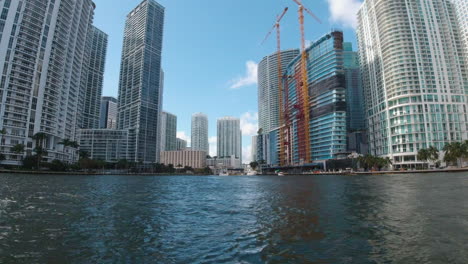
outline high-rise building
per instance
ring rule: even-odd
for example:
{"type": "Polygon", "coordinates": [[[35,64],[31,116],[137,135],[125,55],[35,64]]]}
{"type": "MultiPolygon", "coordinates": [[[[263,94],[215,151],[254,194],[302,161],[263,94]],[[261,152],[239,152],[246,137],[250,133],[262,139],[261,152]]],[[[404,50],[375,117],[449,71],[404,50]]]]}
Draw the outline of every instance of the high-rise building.
{"type": "MultiPolygon", "coordinates": [[[[287,135],[282,135],[284,142],[275,139],[275,134],[270,134],[270,155],[272,155],[279,144],[284,144],[284,163],[295,165],[305,165],[322,162],[326,160],[335,158],[338,153],[346,152],[346,85],[344,71],[343,44],[343,32],[335,31],[325,35],[306,49],[307,57],[306,65],[308,76],[308,87],[310,111],[310,124],[305,124],[304,111],[302,107],[303,95],[301,64],[301,56],[296,57],[287,67],[286,76],[294,76],[285,81],[286,100],[285,105],[288,119],[287,135]],[[306,133],[310,134],[310,160],[307,160],[307,140],[306,133]]],[[[278,159],[271,157],[272,162],[278,159]]],[[[276,132],[277,135],[284,132],[276,132]]]]}
{"type": "Polygon", "coordinates": [[[161,129],[160,133],[161,137],[161,143],[160,147],[161,151],[173,151],[177,150],[177,116],[167,112],[163,111],[161,117],[161,129]]]}
{"type": "Polygon", "coordinates": [[[99,128],[102,129],[116,129],[117,127],[117,99],[113,97],[108,96],[104,96],[101,98],[100,111],[100,115],[99,128]]]}
{"type": "Polygon", "coordinates": [[[240,119],[232,117],[224,117],[217,120],[217,154],[218,158],[229,157],[233,156],[238,159],[240,159],[242,164],[242,133],[240,127],[240,119]]]}
{"type": "Polygon", "coordinates": [[[127,129],[132,130],[129,137],[129,161],[152,163],[158,161],[160,149],[159,125],[162,108],[161,91],[162,80],[161,59],[165,8],[153,0],[144,0],[133,10],[127,16],[125,27],[120,75],[117,129],[127,129]]]}
{"type": "Polygon", "coordinates": [[[185,150],[187,147],[187,141],[179,138],[176,139],[177,144],[176,142],[177,146],[176,144],[176,150],[185,150]]]}
{"type": "Polygon", "coordinates": [[[82,113],[82,123],[79,127],[87,129],[99,128],[100,114],[100,104],[102,92],[104,75],[105,63],[108,39],[108,35],[97,28],[93,26],[88,39],[88,51],[89,55],[87,63],[88,67],[86,72],[87,76],[85,81],[83,98],[84,102],[84,105],[82,113]]]}
{"type": "Polygon", "coordinates": [[[453,4],[454,2],[454,7],[457,13],[458,22],[459,24],[461,37],[464,43],[465,63],[467,63],[468,57],[468,1],[466,0],[452,0],[453,4]]]}
{"type": "Polygon", "coordinates": [[[467,93],[468,89],[467,68],[462,56],[463,44],[455,9],[449,0],[395,0],[389,1],[365,0],[358,13],[358,36],[360,65],[362,70],[369,136],[370,154],[391,158],[394,168],[418,166],[426,162],[417,160],[417,150],[433,146],[440,150],[448,143],[468,139],[467,130],[467,93]]]}
{"type": "Polygon", "coordinates": [[[201,113],[196,113],[192,115],[191,130],[191,149],[194,150],[199,150],[204,151],[209,154],[208,130],[208,118],[205,114],[201,113]]]}
{"type": "Polygon", "coordinates": [[[38,1],[34,0],[12,1],[0,1],[1,14],[0,19],[0,130],[4,133],[0,134],[0,150],[5,156],[4,164],[19,164],[22,156],[26,153],[32,154],[36,147],[43,147],[49,154],[44,158],[50,161],[56,159],[69,162],[73,161],[75,151],[58,143],[65,139],[76,141],[76,133],[83,106],[78,99],[83,92],[85,81],[87,46],[87,38],[91,29],[95,5],[91,0],[63,0],[59,1],[47,0],[38,1]],[[25,153],[14,153],[11,149],[18,144],[23,144],[25,148],[25,153]],[[40,140],[32,139],[41,132],[40,140]]]}
{"type": "Polygon", "coordinates": [[[259,136],[257,135],[253,136],[252,135],[251,148],[251,156],[252,162],[258,161],[257,160],[257,156],[258,150],[257,152],[258,146],[257,148],[258,140],[259,136]]]}
{"type": "Polygon", "coordinates": [[[348,42],[344,42],[343,45],[344,67],[344,71],[346,83],[346,94],[347,116],[347,128],[348,132],[355,131],[361,131],[365,129],[365,111],[363,90],[362,81],[359,65],[358,53],[354,51],[353,52],[352,43],[348,42]]]}
{"type": "MultiPolygon", "coordinates": [[[[279,125],[279,106],[280,100],[279,91],[278,62],[278,54],[274,52],[274,54],[264,57],[258,67],[258,99],[259,121],[259,128],[263,130],[264,133],[268,133],[269,131],[278,127],[279,125]]],[[[287,65],[300,54],[298,49],[294,49],[292,50],[285,50],[280,53],[283,71],[285,70],[287,65]]]]}

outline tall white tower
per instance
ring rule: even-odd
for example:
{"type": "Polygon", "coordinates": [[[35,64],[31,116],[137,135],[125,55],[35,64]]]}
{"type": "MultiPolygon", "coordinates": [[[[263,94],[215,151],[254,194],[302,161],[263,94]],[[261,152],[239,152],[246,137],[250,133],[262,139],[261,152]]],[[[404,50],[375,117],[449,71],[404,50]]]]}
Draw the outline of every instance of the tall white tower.
{"type": "Polygon", "coordinates": [[[191,132],[191,149],[194,150],[205,151],[208,156],[209,152],[208,131],[208,116],[202,113],[196,113],[192,115],[191,132]]]}
{"type": "Polygon", "coordinates": [[[395,0],[389,1],[365,0],[358,14],[358,36],[360,60],[368,120],[370,150],[371,154],[391,158],[395,167],[413,167],[425,162],[417,160],[417,151],[433,145],[440,150],[448,143],[468,139],[467,130],[467,66],[463,58],[463,44],[455,10],[451,0],[395,0]]]}

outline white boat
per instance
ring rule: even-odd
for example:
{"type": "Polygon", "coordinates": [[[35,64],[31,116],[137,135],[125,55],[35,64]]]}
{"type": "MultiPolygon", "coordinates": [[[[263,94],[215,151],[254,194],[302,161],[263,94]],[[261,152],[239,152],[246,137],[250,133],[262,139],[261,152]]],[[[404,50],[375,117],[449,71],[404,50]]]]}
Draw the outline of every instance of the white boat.
{"type": "Polygon", "coordinates": [[[286,175],[282,172],[280,172],[279,171],[278,176],[284,176],[286,175]]]}
{"type": "Polygon", "coordinates": [[[229,173],[226,171],[221,171],[219,174],[219,176],[229,176],[229,173]]]}
{"type": "Polygon", "coordinates": [[[257,172],[255,171],[249,171],[247,174],[247,176],[253,176],[257,175],[257,172]]]}

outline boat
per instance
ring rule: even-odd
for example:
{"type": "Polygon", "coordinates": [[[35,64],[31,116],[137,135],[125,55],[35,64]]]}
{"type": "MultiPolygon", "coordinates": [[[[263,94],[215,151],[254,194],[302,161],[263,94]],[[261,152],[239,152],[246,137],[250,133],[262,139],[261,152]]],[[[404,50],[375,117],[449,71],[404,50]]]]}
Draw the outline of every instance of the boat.
{"type": "Polygon", "coordinates": [[[219,176],[229,176],[229,173],[227,171],[223,170],[224,171],[220,171],[219,176]]]}
{"type": "Polygon", "coordinates": [[[257,175],[257,172],[255,171],[250,171],[245,175],[249,176],[253,176],[257,175]]]}
{"type": "Polygon", "coordinates": [[[280,172],[279,171],[278,176],[284,176],[286,175],[282,172],[280,172]]]}

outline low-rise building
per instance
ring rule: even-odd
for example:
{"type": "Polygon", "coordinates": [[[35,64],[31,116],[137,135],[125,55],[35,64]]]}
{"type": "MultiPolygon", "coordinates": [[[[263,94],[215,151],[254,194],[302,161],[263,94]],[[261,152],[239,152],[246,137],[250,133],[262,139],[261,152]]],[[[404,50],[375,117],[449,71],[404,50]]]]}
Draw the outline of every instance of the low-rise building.
{"type": "Polygon", "coordinates": [[[128,146],[129,130],[96,129],[83,129],[79,131],[79,139],[80,151],[85,151],[90,159],[98,160],[102,160],[108,162],[116,162],[123,159],[128,159],[128,146]]]}
{"type": "Polygon", "coordinates": [[[235,169],[242,168],[241,160],[233,155],[230,156],[232,157],[228,157],[220,158],[215,157],[208,159],[207,160],[207,166],[212,167],[216,169],[235,169]]]}
{"type": "Polygon", "coordinates": [[[205,168],[207,163],[206,155],[206,151],[186,150],[182,150],[178,151],[165,151],[161,152],[161,163],[167,165],[171,164],[175,167],[181,166],[183,167],[188,166],[194,168],[205,168]]]}

